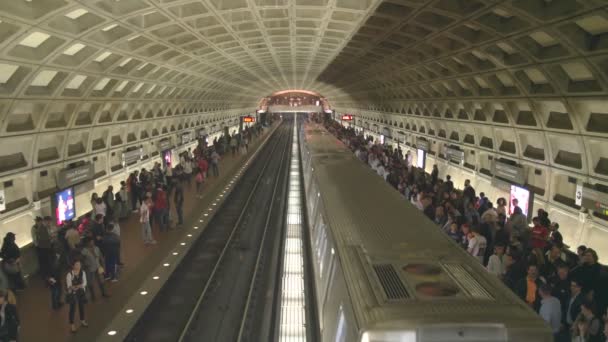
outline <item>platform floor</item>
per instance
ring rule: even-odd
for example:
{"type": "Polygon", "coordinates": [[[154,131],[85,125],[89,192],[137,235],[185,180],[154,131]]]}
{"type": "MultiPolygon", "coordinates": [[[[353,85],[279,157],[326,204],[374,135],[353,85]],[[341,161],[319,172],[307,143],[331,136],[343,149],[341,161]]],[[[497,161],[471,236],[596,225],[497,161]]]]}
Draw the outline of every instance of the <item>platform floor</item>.
{"type": "MultiPolygon", "coordinates": [[[[126,220],[121,222],[122,258],[125,265],[122,269],[119,281],[115,283],[105,282],[111,298],[99,298],[94,302],[90,301],[86,306],[88,328],[81,327],[75,335],[70,332],[68,320],[68,306],[64,305],[62,309],[54,312],[50,307],[50,293],[39,276],[30,277],[28,288],[24,291],[17,294],[18,308],[21,321],[20,342],[50,341],[94,341],[133,294],[152,271],[186,233],[185,229],[175,229],[161,234],[157,226],[153,227],[153,235],[159,244],[152,246],[144,246],[141,237],[141,229],[138,219],[138,214],[133,214],[126,220]]],[[[233,158],[229,152],[221,161],[219,178],[209,177],[206,182],[203,198],[199,199],[195,197],[194,179],[191,187],[185,186],[185,200],[184,205],[185,227],[194,218],[193,209],[207,206],[214,197],[208,195],[224,187],[233,174],[237,172],[239,167],[260,145],[272,129],[266,129],[263,135],[251,142],[248,155],[238,155],[233,158]]],[[[175,217],[174,208],[171,215],[175,217]]]]}

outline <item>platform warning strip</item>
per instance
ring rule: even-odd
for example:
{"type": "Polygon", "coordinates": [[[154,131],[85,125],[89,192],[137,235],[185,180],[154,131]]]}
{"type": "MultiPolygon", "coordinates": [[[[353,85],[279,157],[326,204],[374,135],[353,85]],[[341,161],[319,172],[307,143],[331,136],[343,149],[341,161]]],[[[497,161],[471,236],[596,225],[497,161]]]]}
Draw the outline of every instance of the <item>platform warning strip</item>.
{"type": "Polygon", "coordinates": [[[302,203],[300,181],[299,153],[297,127],[297,117],[294,115],[294,124],[291,162],[290,167],[288,205],[285,240],[284,242],[281,299],[279,338],[279,342],[302,342],[307,340],[305,303],[304,256],[304,248],[302,236],[303,227],[302,203]]]}

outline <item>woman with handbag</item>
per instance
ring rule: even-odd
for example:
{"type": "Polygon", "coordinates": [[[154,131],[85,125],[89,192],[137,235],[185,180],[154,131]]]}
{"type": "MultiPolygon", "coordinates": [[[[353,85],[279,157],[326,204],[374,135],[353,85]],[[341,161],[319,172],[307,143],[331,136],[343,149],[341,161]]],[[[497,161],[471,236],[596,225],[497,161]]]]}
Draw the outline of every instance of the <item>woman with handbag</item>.
{"type": "Polygon", "coordinates": [[[23,290],[25,287],[25,283],[21,273],[20,256],[20,250],[15,241],[15,234],[11,232],[8,232],[5,237],[0,252],[0,257],[2,257],[2,268],[6,275],[9,281],[10,290],[23,290]]]}
{"type": "Polygon", "coordinates": [[[78,305],[78,307],[81,325],[84,327],[88,327],[85,317],[86,291],[85,291],[87,284],[86,273],[82,269],[80,260],[74,260],[71,269],[67,274],[66,279],[67,290],[66,301],[69,305],[69,320],[72,333],[76,333],[77,329],[74,320],[76,305],[78,305]]]}

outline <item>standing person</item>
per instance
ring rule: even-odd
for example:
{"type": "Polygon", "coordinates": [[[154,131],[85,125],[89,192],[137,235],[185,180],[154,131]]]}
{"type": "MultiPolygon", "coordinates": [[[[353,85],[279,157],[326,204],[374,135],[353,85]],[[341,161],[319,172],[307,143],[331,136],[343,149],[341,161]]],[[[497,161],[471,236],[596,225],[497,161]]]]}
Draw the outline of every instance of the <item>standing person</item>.
{"type": "Polygon", "coordinates": [[[437,183],[438,179],[438,172],[439,174],[438,168],[436,164],[434,164],[433,167],[431,174],[431,181],[432,185],[435,185],[437,183]]]}
{"type": "Polygon", "coordinates": [[[51,235],[49,230],[41,217],[36,217],[34,226],[32,228],[32,237],[35,248],[37,253],[40,272],[43,277],[47,277],[50,271],[50,267],[49,263],[51,256],[53,252],[51,235]]]}
{"type": "Polygon", "coordinates": [[[193,168],[191,159],[188,157],[186,157],[183,164],[184,172],[185,176],[185,180],[187,181],[190,186],[191,184],[191,183],[193,168]]]}
{"type": "Polygon", "coordinates": [[[472,229],[473,238],[470,239],[468,245],[467,250],[471,255],[475,257],[483,264],[484,259],[485,251],[487,247],[487,240],[480,232],[479,226],[475,225],[472,229]]]}
{"type": "Polygon", "coordinates": [[[20,324],[20,322],[16,306],[12,304],[8,303],[7,296],[7,292],[3,290],[0,290],[0,341],[5,342],[16,342],[18,339],[18,335],[20,324]]]}
{"type": "Polygon", "coordinates": [[[184,199],[183,186],[179,185],[175,187],[174,199],[177,217],[178,219],[177,226],[180,227],[183,225],[183,207],[184,199]]]}
{"type": "Polygon", "coordinates": [[[501,244],[496,244],[494,247],[494,254],[490,256],[487,267],[487,270],[491,273],[497,275],[501,280],[506,272],[505,255],[504,256],[505,250],[505,246],[501,244]]]}
{"type": "Polygon", "coordinates": [[[50,267],[49,273],[46,279],[46,283],[49,288],[51,297],[51,306],[53,310],[58,310],[64,305],[61,301],[62,286],[60,281],[61,273],[61,268],[62,270],[60,259],[55,253],[51,254],[51,259],[49,263],[50,267]]]}
{"type": "Polygon", "coordinates": [[[220,157],[218,153],[214,150],[211,154],[211,165],[214,176],[217,177],[219,176],[219,163],[220,157]]]}
{"type": "Polygon", "coordinates": [[[558,299],[551,295],[552,289],[549,284],[543,284],[539,290],[540,297],[542,298],[539,311],[540,316],[548,323],[551,328],[555,340],[559,337],[561,326],[561,319],[562,315],[561,310],[561,305],[558,299]]]}
{"type": "Polygon", "coordinates": [[[84,247],[82,250],[83,262],[88,281],[87,288],[90,292],[91,300],[95,302],[95,297],[94,282],[97,282],[100,292],[103,297],[108,297],[105,289],[103,276],[104,272],[104,268],[100,265],[104,265],[104,259],[100,250],[95,244],[94,240],[87,238],[84,241],[84,247]]]}
{"type": "Polygon", "coordinates": [[[2,257],[2,269],[8,278],[11,291],[12,290],[23,290],[25,287],[25,283],[21,271],[20,254],[20,250],[15,241],[15,234],[9,231],[4,238],[2,246],[0,250],[0,257],[2,257]]]}
{"type": "Polygon", "coordinates": [[[576,327],[580,321],[588,322],[587,337],[585,341],[592,342],[602,342],[601,320],[596,316],[595,310],[596,306],[592,301],[586,300],[581,304],[581,311],[573,325],[576,327]]]}
{"type": "Polygon", "coordinates": [[[72,262],[71,268],[66,277],[66,284],[67,290],[66,301],[69,305],[69,321],[72,333],[76,333],[77,329],[74,320],[76,305],[78,305],[79,315],[80,321],[82,326],[89,327],[85,319],[85,314],[86,294],[85,290],[87,286],[87,281],[85,272],[81,269],[81,263],[78,259],[72,262]]]}
{"type": "Polygon", "coordinates": [[[113,191],[113,187],[111,184],[102,195],[102,197],[103,201],[106,206],[106,212],[110,213],[115,212],[115,200],[113,191]]]}
{"type": "Polygon", "coordinates": [[[125,181],[121,181],[121,187],[118,193],[117,194],[116,199],[120,198],[120,211],[118,215],[119,220],[120,219],[124,219],[128,217],[129,216],[128,201],[128,196],[127,185],[125,181]]]}
{"type": "Polygon", "coordinates": [[[169,216],[168,199],[166,193],[160,184],[156,191],[154,206],[154,211],[156,218],[157,223],[158,221],[159,227],[159,232],[168,231],[169,226],[168,217],[169,216]]]}
{"type": "Polygon", "coordinates": [[[142,203],[140,207],[140,222],[142,225],[142,234],[143,240],[145,245],[152,244],[156,244],[156,242],[153,238],[150,225],[150,208],[152,204],[150,197],[146,197],[142,203]]]}
{"type": "Polygon", "coordinates": [[[236,154],[237,150],[237,141],[236,136],[232,136],[230,140],[230,145],[233,158],[236,154]]]}
{"type": "Polygon", "coordinates": [[[196,184],[197,196],[198,198],[202,198],[202,191],[204,179],[203,172],[199,170],[199,171],[196,176],[196,180],[195,178],[196,184]]]}
{"type": "Polygon", "coordinates": [[[94,207],[94,211],[96,215],[102,215],[102,217],[105,217],[107,213],[107,207],[102,198],[97,198],[94,207]]]}
{"type": "Polygon", "coordinates": [[[198,161],[198,166],[199,170],[203,172],[203,176],[206,177],[207,175],[208,166],[209,166],[207,161],[205,157],[203,156],[201,156],[198,161]]]}
{"type": "Polygon", "coordinates": [[[245,149],[245,153],[248,153],[249,137],[249,133],[243,135],[243,145],[245,149]]]}
{"type": "Polygon", "coordinates": [[[137,204],[140,198],[139,188],[138,181],[137,171],[136,171],[132,173],[131,174],[128,179],[128,187],[129,195],[131,202],[131,208],[133,212],[137,212],[138,209],[137,204]]]}
{"type": "Polygon", "coordinates": [[[97,213],[96,212],[96,208],[95,205],[96,205],[98,198],[99,200],[99,195],[96,193],[92,193],[90,201],[93,214],[97,213]]]}
{"type": "Polygon", "coordinates": [[[71,251],[75,250],[78,246],[80,244],[81,238],[76,226],[71,222],[66,222],[65,225],[67,229],[65,236],[70,251],[71,251]]]}
{"type": "Polygon", "coordinates": [[[533,309],[538,312],[538,310],[540,307],[540,303],[541,299],[539,293],[539,289],[545,283],[538,277],[539,273],[538,268],[534,263],[528,266],[527,276],[523,279],[520,280],[516,286],[516,292],[522,300],[523,300],[533,309]]]}
{"type": "Polygon", "coordinates": [[[118,264],[120,252],[120,239],[118,235],[113,232],[114,227],[112,224],[108,224],[103,240],[102,244],[103,248],[102,249],[105,257],[105,261],[107,278],[113,282],[118,282],[118,264]]]}
{"type": "Polygon", "coordinates": [[[92,225],[91,233],[96,245],[99,246],[101,245],[101,241],[103,237],[103,234],[105,230],[104,217],[100,214],[95,215],[95,220],[92,225]]]}
{"type": "Polygon", "coordinates": [[[464,185],[463,193],[464,207],[466,208],[469,202],[470,203],[474,203],[476,195],[475,189],[471,186],[470,181],[469,179],[466,179],[464,185]]]}

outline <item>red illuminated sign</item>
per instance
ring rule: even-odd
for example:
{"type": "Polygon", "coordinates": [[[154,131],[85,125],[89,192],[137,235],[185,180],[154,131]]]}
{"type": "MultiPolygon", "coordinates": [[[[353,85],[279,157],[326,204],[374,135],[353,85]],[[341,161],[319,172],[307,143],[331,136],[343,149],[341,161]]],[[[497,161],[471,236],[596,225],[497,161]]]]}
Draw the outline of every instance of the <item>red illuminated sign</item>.
{"type": "Polygon", "coordinates": [[[243,117],[243,122],[246,123],[251,123],[255,122],[255,117],[250,116],[247,116],[243,117]]]}
{"type": "Polygon", "coordinates": [[[346,114],[341,116],[341,120],[346,121],[352,121],[354,117],[353,115],[346,114]]]}

